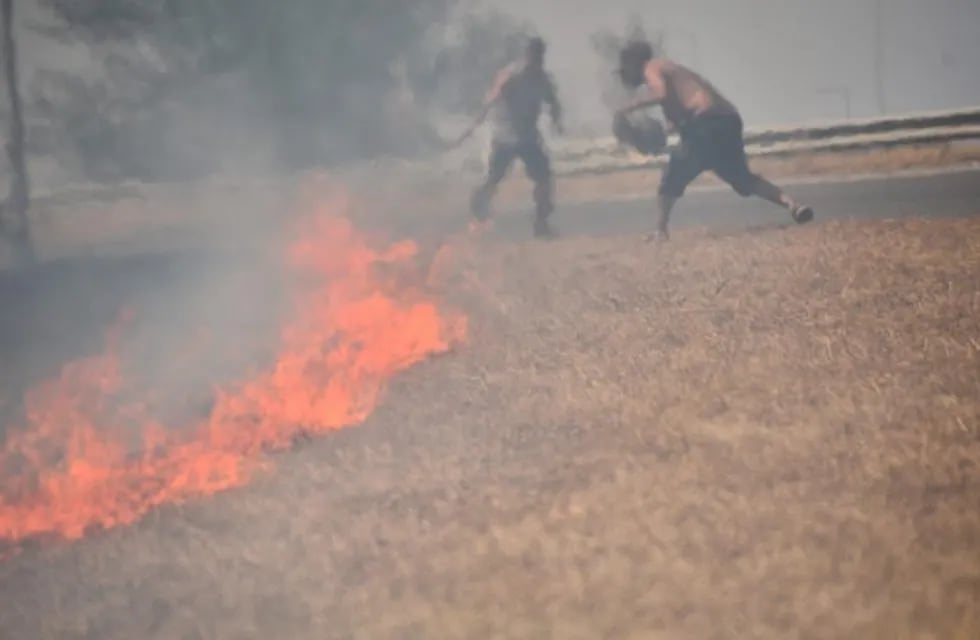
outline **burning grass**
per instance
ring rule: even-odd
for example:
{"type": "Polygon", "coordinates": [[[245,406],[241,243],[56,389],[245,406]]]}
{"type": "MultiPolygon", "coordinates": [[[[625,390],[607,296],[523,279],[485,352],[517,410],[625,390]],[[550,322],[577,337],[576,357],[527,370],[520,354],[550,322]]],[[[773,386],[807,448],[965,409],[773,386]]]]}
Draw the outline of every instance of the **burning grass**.
{"type": "Polygon", "coordinates": [[[461,247],[444,285],[472,317],[468,344],[453,357],[412,369],[394,381],[387,397],[363,428],[341,432],[276,461],[279,472],[233,492],[156,511],[145,521],[54,550],[37,550],[0,564],[0,628],[13,637],[59,638],[288,637],[293,638],[528,637],[974,638],[980,631],[980,483],[980,220],[829,223],[786,231],[737,232],[680,231],[668,247],[651,246],[634,237],[569,240],[548,244],[489,242],[461,247]]]}
{"type": "MultiPolygon", "coordinates": [[[[423,288],[425,274],[416,274],[414,283],[403,278],[394,286],[382,272],[413,265],[415,245],[403,242],[383,251],[374,249],[351,228],[344,198],[329,193],[326,200],[313,203],[289,252],[293,305],[279,339],[278,352],[266,369],[227,388],[215,388],[206,416],[188,425],[162,424],[149,406],[156,390],[132,388],[122,351],[132,313],[128,309],[108,333],[103,352],[68,363],[59,374],[28,390],[24,402],[24,424],[7,429],[0,453],[0,544],[15,546],[34,537],[51,535],[69,539],[81,538],[89,529],[131,524],[155,507],[240,486],[249,478],[262,453],[287,447],[298,435],[329,432],[360,423],[372,412],[389,377],[433,354],[446,351],[466,334],[464,318],[443,315],[423,288]]],[[[200,346],[192,340],[184,348],[193,362],[200,346]]],[[[141,338],[152,343],[154,336],[143,334],[141,338]]],[[[163,358],[179,358],[172,351],[163,358]]],[[[194,365],[210,367],[205,360],[194,365]]]]}

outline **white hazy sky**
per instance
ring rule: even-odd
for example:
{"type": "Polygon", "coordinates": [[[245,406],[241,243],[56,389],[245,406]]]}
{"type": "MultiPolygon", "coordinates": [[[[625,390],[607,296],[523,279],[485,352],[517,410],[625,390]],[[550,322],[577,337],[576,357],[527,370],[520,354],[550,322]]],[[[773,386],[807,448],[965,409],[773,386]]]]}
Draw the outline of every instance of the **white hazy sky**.
{"type": "MultiPolygon", "coordinates": [[[[668,34],[667,45],[679,61],[700,70],[741,108],[748,124],[771,124],[842,118],[846,110],[839,89],[850,91],[853,117],[877,115],[874,87],[874,0],[486,0],[488,4],[530,21],[550,43],[550,65],[561,84],[569,115],[585,121],[605,120],[595,92],[596,66],[589,49],[588,36],[600,26],[623,30],[630,14],[640,15],[648,29],[663,28],[668,34]]],[[[884,76],[887,109],[893,112],[980,105],[980,0],[882,0],[884,76]]]]}

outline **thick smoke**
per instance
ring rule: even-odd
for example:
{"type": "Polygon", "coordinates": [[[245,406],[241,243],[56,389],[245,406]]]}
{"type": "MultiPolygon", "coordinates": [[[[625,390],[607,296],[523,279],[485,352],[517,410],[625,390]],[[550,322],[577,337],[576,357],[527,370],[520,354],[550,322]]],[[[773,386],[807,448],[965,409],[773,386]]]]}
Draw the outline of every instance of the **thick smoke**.
{"type": "Polygon", "coordinates": [[[91,0],[38,0],[21,26],[26,50],[24,90],[30,124],[33,163],[58,168],[55,178],[97,182],[186,180],[218,174],[254,174],[324,167],[380,155],[411,156],[439,149],[446,123],[474,112],[496,69],[514,57],[531,28],[485,6],[446,0],[413,0],[394,4],[373,0],[355,3],[282,0],[272,10],[270,3],[126,0],[108,4],[91,0]]]}

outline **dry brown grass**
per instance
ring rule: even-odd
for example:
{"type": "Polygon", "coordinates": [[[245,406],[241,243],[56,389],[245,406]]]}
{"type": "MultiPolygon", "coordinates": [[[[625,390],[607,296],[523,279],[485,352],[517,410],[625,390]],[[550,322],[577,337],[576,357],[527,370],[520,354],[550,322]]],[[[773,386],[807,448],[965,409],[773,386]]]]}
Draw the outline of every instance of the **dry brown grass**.
{"type": "Polygon", "coordinates": [[[584,638],[977,638],[980,629],[980,219],[956,221],[836,222],[800,229],[746,233],[680,232],[668,247],[651,246],[634,237],[470,246],[447,286],[473,316],[473,336],[460,351],[399,378],[370,423],[277,458],[276,472],[248,488],[155,513],[136,527],[112,531],[67,547],[37,550],[0,564],[0,636],[7,638],[584,638]]]}

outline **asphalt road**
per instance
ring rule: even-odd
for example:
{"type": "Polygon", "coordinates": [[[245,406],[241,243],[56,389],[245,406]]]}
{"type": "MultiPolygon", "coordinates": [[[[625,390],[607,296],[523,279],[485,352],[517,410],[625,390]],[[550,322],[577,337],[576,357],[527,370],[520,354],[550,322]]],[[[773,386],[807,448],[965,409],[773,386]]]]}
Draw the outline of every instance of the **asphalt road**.
{"type": "MultiPolygon", "coordinates": [[[[818,220],[855,218],[862,219],[880,219],[912,216],[935,217],[960,217],[980,214],[980,169],[944,173],[912,175],[802,183],[787,182],[784,189],[795,198],[814,207],[818,220]]],[[[785,224],[790,219],[780,208],[755,198],[742,198],[729,189],[690,190],[676,207],[672,219],[672,230],[693,226],[734,227],[752,227],[785,224]]],[[[656,215],[655,201],[653,195],[647,199],[560,205],[553,219],[563,236],[624,234],[651,231],[656,215]]],[[[529,210],[499,216],[496,226],[498,233],[505,235],[525,235],[529,233],[529,210]]]]}

